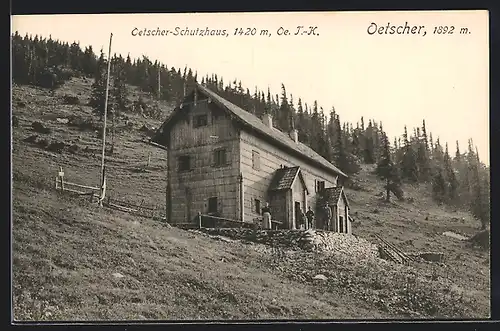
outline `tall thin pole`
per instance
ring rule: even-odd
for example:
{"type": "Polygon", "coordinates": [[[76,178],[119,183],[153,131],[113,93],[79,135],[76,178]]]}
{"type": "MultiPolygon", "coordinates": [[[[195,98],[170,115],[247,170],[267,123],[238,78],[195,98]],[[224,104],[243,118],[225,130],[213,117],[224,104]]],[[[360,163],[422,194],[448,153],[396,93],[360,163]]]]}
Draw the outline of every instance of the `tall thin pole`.
{"type": "Polygon", "coordinates": [[[104,114],[103,137],[102,154],[101,167],[100,180],[100,184],[102,187],[104,178],[105,156],[106,131],[107,119],[107,109],[108,103],[109,85],[110,71],[111,63],[111,48],[112,38],[113,34],[111,32],[110,37],[108,57],[108,62],[107,75],[106,84],[105,97],[104,114]]]}

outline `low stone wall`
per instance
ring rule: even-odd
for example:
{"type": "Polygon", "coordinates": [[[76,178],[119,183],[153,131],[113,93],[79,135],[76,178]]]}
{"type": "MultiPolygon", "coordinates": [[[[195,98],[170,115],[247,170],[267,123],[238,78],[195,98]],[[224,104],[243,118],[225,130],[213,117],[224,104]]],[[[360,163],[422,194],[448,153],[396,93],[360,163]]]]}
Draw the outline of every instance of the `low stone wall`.
{"type": "Polygon", "coordinates": [[[359,238],[353,235],[326,231],[310,230],[262,230],[246,229],[224,228],[204,228],[203,231],[212,235],[217,235],[240,240],[244,240],[268,245],[296,250],[300,249],[310,251],[330,251],[346,253],[354,256],[358,256],[363,258],[378,257],[378,250],[377,246],[362,238],[359,238]]]}

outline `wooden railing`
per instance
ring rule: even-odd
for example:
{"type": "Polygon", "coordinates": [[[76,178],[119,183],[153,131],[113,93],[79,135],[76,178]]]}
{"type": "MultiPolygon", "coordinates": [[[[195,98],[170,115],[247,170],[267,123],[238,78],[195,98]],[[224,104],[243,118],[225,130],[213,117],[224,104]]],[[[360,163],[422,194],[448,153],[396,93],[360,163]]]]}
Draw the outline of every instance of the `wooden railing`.
{"type": "Polygon", "coordinates": [[[231,219],[212,215],[206,214],[202,214],[200,211],[197,216],[197,220],[198,226],[199,228],[206,227],[217,227],[217,225],[220,225],[225,223],[229,223],[233,225],[237,225],[237,227],[244,228],[242,227],[251,228],[255,227],[254,223],[231,219]]]}
{"type": "MultiPolygon", "coordinates": [[[[164,210],[155,206],[149,206],[145,204],[145,200],[143,199],[140,204],[136,204],[114,198],[108,195],[107,199],[102,200],[102,202],[106,207],[144,217],[162,220],[165,219],[163,212],[164,210]]],[[[65,178],[64,173],[61,166],[58,175],[55,179],[55,186],[56,190],[75,193],[79,195],[90,195],[90,201],[93,202],[94,200],[101,201],[102,188],[68,182],[65,178]]]]}
{"type": "Polygon", "coordinates": [[[163,211],[164,210],[153,206],[144,205],[144,199],[140,204],[136,204],[114,198],[108,197],[105,202],[106,206],[114,209],[141,216],[156,219],[162,219],[164,218],[162,214],[163,211]]]}
{"type": "Polygon", "coordinates": [[[70,182],[64,179],[64,173],[61,167],[57,177],[55,177],[55,189],[58,190],[75,193],[79,195],[89,195],[91,201],[95,198],[93,197],[99,198],[100,192],[101,189],[97,187],[79,184],[70,182]]]}
{"type": "MultiPolygon", "coordinates": [[[[252,222],[248,222],[221,217],[207,214],[202,214],[200,211],[197,216],[197,222],[199,228],[206,227],[219,227],[221,224],[224,225],[224,223],[229,223],[241,228],[259,228],[261,223],[261,219],[255,218],[252,222]],[[207,220],[212,221],[207,224],[207,220]]],[[[273,230],[277,228],[284,223],[279,221],[271,220],[273,230]]]]}

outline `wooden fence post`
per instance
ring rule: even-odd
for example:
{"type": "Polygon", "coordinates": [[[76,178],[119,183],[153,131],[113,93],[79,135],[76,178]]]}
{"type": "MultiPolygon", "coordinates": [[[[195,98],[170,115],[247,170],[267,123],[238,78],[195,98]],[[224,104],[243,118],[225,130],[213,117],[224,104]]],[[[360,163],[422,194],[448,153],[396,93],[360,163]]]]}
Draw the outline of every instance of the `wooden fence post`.
{"type": "Polygon", "coordinates": [[[102,177],[101,190],[99,200],[99,206],[103,207],[103,202],[105,198],[106,190],[106,169],[107,168],[103,167],[102,177]]]}
{"type": "Polygon", "coordinates": [[[61,190],[64,191],[64,173],[62,167],[60,167],[59,176],[61,184],[61,190]]]}
{"type": "Polygon", "coordinates": [[[198,215],[199,229],[203,228],[202,227],[202,219],[201,212],[198,212],[198,215]]]}

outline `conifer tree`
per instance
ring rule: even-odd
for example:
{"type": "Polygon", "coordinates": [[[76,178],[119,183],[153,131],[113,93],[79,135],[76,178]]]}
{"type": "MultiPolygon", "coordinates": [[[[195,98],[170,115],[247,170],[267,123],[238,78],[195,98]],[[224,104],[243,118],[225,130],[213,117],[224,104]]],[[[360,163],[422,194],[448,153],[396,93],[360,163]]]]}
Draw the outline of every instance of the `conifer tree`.
{"type": "Polygon", "coordinates": [[[444,172],[447,184],[446,195],[447,193],[447,200],[450,202],[456,202],[458,195],[458,186],[459,186],[451,160],[448,149],[448,145],[447,142],[445,146],[444,163],[444,172]]]}
{"type": "Polygon", "coordinates": [[[424,147],[428,155],[429,149],[429,143],[428,139],[426,126],[425,119],[424,119],[422,123],[422,141],[424,145],[424,147]]]}
{"type": "Polygon", "coordinates": [[[372,152],[373,159],[373,163],[377,163],[379,156],[381,148],[381,136],[380,138],[381,133],[379,129],[378,123],[373,120],[373,134],[372,132],[373,140],[373,154],[372,152]]]}
{"type": "Polygon", "coordinates": [[[429,150],[432,156],[433,156],[434,144],[432,133],[429,133],[429,150]]]}
{"type": "Polygon", "coordinates": [[[124,65],[125,75],[126,79],[126,83],[131,84],[133,80],[134,70],[134,66],[132,65],[132,61],[130,55],[131,54],[128,54],[124,65]]]}
{"type": "Polygon", "coordinates": [[[457,139],[456,144],[455,161],[457,162],[461,162],[461,156],[459,144],[458,140],[457,139]]]}
{"type": "MultiPolygon", "coordinates": [[[[340,122],[338,114],[334,119],[332,119],[335,130],[335,134],[333,137],[334,141],[333,142],[333,156],[332,154],[333,163],[337,166],[343,171],[348,172],[346,169],[348,168],[347,164],[347,160],[345,148],[342,138],[342,132],[340,122]]],[[[332,111],[332,117],[334,114],[332,111]]]]}
{"type": "MultiPolygon", "coordinates": [[[[373,136],[374,134],[373,126],[371,120],[369,120],[368,126],[364,132],[364,140],[363,138],[364,144],[364,162],[367,164],[371,164],[375,163],[374,146],[373,136]]],[[[363,122],[362,120],[362,124],[363,126],[363,122]]]]}
{"type": "Polygon", "coordinates": [[[315,100],[313,104],[313,107],[311,117],[311,145],[310,147],[314,150],[319,153],[321,140],[321,137],[323,129],[321,123],[320,114],[319,114],[317,101],[315,100]]]}
{"type": "MultiPolygon", "coordinates": [[[[418,138],[417,143],[416,161],[419,180],[425,182],[429,180],[431,176],[431,171],[432,171],[430,162],[429,153],[427,146],[427,143],[426,132],[423,138],[418,138]]],[[[420,133],[417,127],[417,136],[420,133]]],[[[424,123],[424,131],[425,133],[425,120],[424,123]]]]}
{"type": "Polygon", "coordinates": [[[481,216],[482,214],[481,228],[482,230],[486,229],[486,228],[491,221],[490,218],[490,179],[490,172],[489,167],[487,168],[485,167],[481,177],[480,185],[481,189],[481,216]]]}
{"type": "Polygon", "coordinates": [[[440,169],[444,169],[444,152],[442,146],[441,147],[439,136],[436,140],[434,147],[433,154],[433,159],[434,167],[439,167],[440,169]]]}
{"type": "Polygon", "coordinates": [[[270,88],[268,87],[266,103],[266,107],[265,112],[267,114],[273,115],[272,110],[272,99],[270,91],[270,88]]]}
{"type": "Polygon", "coordinates": [[[470,211],[481,223],[481,229],[485,230],[489,222],[489,198],[486,190],[481,186],[487,181],[481,180],[480,169],[481,167],[477,153],[474,153],[472,139],[469,139],[468,150],[467,154],[468,170],[470,178],[470,211]]]}
{"type": "Polygon", "coordinates": [[[97,60],[92,48],[92,46],[88,46],[85,50],[83,57],[82,63],[81,64],[83,72],[87,77],[91,77],[95,73],[97,65],[97,60]]]}
{"type": "Polygon", "coordinates": [[[458,193],[459,197],[458,197],[461,204],[464,205],[464,204],[469,205],[470,201],[470,191],[469,174],[468,159],[464,157],[460,150],[459,143],[460,142],[456,141],[456,149],[454,162],[458,172],[459,191],[458,193]]]}
{"type": "Polygon", "coordinates": [[[404,129],[403,140],[403,151],[401,168],[403,177],[411,182],[418,182],[418,172],[415,153],[408,138],[407,129],[405,125],[404,129]]]}
{"type": "Polygon", "coordinates": [[[361,149],[358,132],[360,131],[356,130],[353,130],[352,135],[352,153],[358,158],[360,157],[360,153],[361,149]]]}
{"type": "Polygon", "coordinates": [[[438,202],[438,203],[442,203],[446,201],[446,183],[441,164],[437,164],[435,168],[434,169],[434,173],[432,183],[432,188],[433,196],[434,200],[438,202]]]}
{"type": "Polygon", "coordinates": [[[381,155],[377,164],[376,173],[378,177],[385,181],[386,201],[390,203],[391,192],[392,192],[401,199],[403,195],[400,184],[400,177],[397,168],[394,163],[391,156],[389,140],[385,132],[382,131],[381,155]]]}
{"type": "Polygon", "coordinates": [[[113,101],[112,104],[112,108],[113,112],[117,115],[122,111],[127,110],[127,104],[128,90],[126,84],[126,75],[125,66],[123,62],[118,59],[115,63],[114,69],[113,86],[110,93],[113,101]]]}
{"type": "Polygon", "coordinates": [[[105,94],[106,90],[107,76],[107,61],[105,60],[103,51],[101,50],[100,56],[97,62],[97,66],[96,71],[94,82],[92,85],[92,89],[91,98],[89,104],[100,117],[102,122],[103,118],[106,98],[105,94]]]}
{"type": "Polygon", "coordinates": [[[285,88],[284,84],[281,85],[282,93],[281,100],[281,104],[279,108],[277,122],[277,126],[281,131],[289,133],[291,129],[291,124],[290,126],[292,116],[286,92],[286,88],[285,88]]]}

